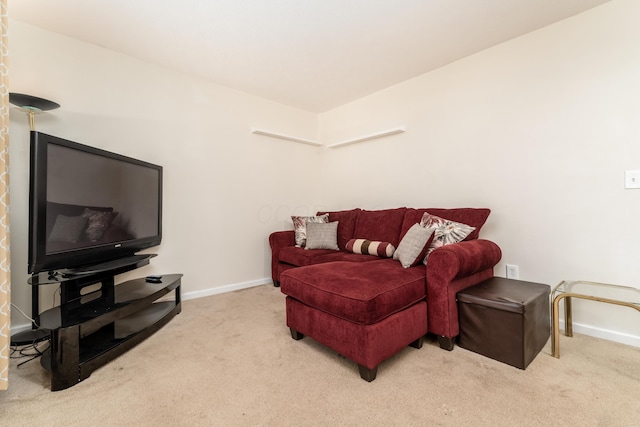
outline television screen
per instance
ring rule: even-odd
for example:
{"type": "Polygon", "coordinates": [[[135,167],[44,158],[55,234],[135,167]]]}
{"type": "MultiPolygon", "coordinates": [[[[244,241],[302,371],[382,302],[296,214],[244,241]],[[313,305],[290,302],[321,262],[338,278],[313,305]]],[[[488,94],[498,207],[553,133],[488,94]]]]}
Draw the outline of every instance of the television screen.
{"type": "Polygon", "coordinates": [[[31,132],[30,209],[30,232],[29,273],[37,273],[43,271],[79,267],[129,256],[140,250],[160,244],[162,232],[162,167],[146,162],[38,132],[31,132]]]}

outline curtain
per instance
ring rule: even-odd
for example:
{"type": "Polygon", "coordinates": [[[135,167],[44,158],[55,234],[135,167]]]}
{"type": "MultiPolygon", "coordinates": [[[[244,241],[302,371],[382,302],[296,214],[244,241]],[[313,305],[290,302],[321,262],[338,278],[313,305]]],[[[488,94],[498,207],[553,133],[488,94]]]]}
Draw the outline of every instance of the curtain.
{"type": "Polygon", "coordinates": [[[10,283],[9,218],[9,110],[8,65],[8,33],[7,29],[8,23],[7,0],[0,0],[1,35],[0,40],[0,390],[6,390],[8,386],[8,379],[10,348],[10,283]]]}

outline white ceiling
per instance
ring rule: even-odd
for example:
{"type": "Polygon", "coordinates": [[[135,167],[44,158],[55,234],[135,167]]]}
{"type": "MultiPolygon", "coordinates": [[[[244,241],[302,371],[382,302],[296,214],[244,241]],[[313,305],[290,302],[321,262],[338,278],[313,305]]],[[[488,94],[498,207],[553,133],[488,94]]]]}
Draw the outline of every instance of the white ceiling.
{"type": "Polygon", "coordinates": [[[391,86],[492,46],[592,8],[611,0],[179,0],[9,0],[9,17],[17,20],[210,80],[217,83],[313,112],[323,112],[391,86]]]}

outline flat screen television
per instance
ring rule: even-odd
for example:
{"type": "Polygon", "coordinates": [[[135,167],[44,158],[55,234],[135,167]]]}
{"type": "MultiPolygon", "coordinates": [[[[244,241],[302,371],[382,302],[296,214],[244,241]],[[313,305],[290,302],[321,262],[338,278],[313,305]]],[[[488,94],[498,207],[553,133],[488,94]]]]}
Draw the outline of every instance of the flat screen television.
{"type": "Polygon", "coordinates": [[[29,246],[28,267],[29,273],[34,274],[45,271],[70,270],[130,257],[137,252],[160,244],[162,236],[162,178],[163,170],[161,166],[39,132],[31,131],[29,223],[29,246]]]}

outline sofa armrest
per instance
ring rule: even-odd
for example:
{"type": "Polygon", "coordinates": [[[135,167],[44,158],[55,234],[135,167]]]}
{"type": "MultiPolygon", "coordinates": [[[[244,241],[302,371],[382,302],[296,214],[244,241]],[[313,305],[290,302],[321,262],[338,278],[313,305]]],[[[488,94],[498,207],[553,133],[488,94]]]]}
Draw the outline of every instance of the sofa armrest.
{"type": "Polygon", "coordinates": [[[470,276],[478,272],[494,267],[501,259],[502,253],[499,247],[494,243],[488,240],[480,239],[465,241],[455,244],[443,246],[433,251],[428,258],[427,273],[427,278],[430,279],[430,273],[436,279],[436,283],[443,285],[449,283],[455,279],[470,276]]]}
{"type": "Polygon", "coordinates": [[[496,244],[488,240],[478,239],[440,247],[429,255],[426,271],[427,300],[428,300],[429,331],[441,337],[452,338],[459,334],[458,315],[456,297],[457,292],[479,283],[493,276],[493,269],[502,257],[502,252],[496,244]]]}
{"type": "Polygon", "coordinates": [[[295,230],[288,230],[284,231],[272,232],[269,237],[269,243],[272,251],[271,266],[272,278],[274,285],[278,286],[279,284],[278,270],[279,254],[281,248],[291,246],[295,246],[295,230]]]}

